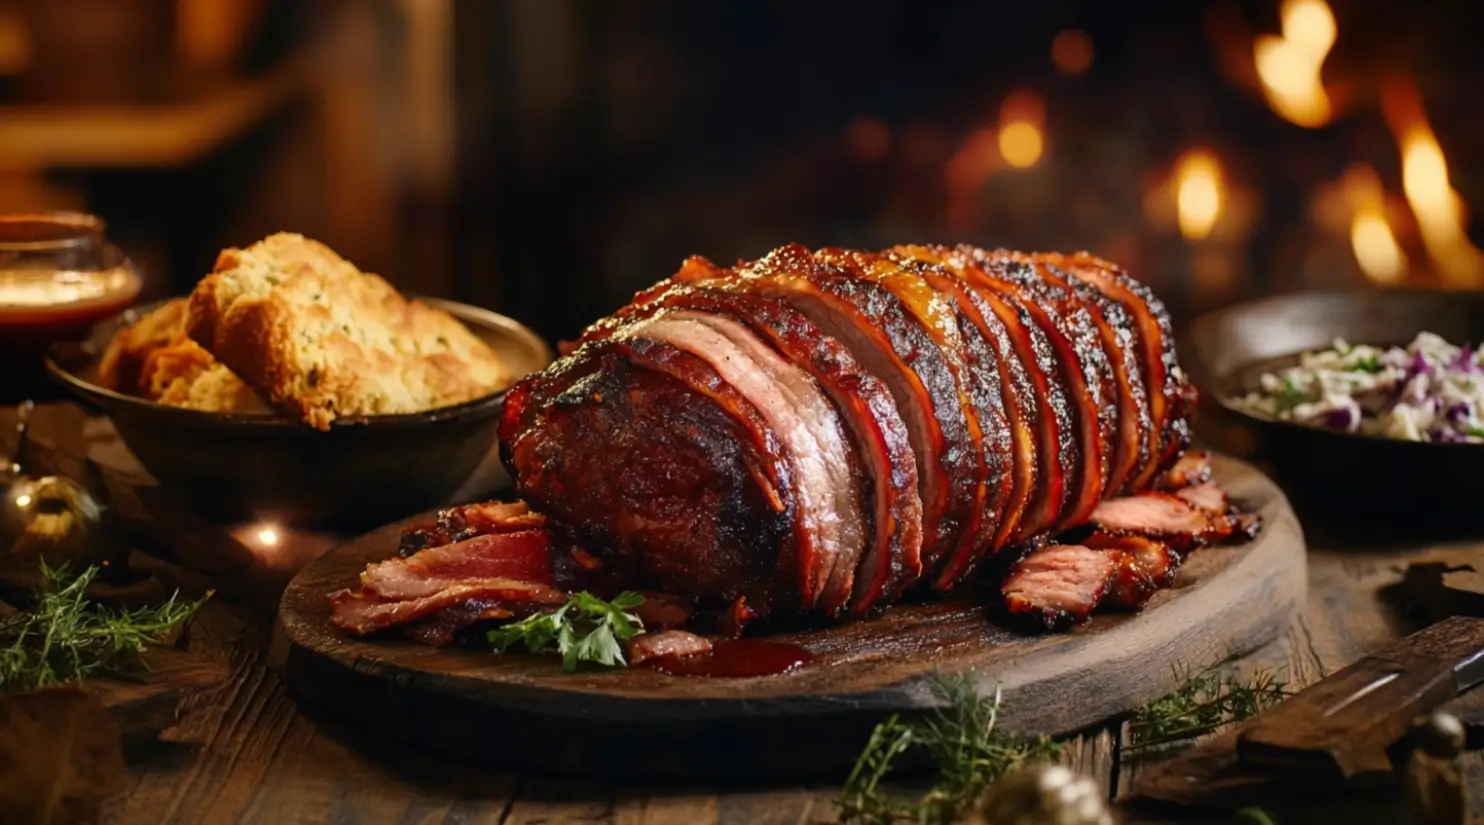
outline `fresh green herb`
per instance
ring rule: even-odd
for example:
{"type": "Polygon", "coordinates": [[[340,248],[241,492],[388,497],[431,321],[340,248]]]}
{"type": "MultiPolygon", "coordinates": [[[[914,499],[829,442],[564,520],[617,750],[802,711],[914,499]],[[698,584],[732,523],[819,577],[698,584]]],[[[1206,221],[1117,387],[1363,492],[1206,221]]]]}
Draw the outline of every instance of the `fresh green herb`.
{"type": "Polygon", "coordinates": [[[935,676],[930,685],[935,696],[947,705],[920,722],[907,722],[896,714],[877,726],[849,777],[837,802],[841,822],[853,825],[889,825],[901,822],[941,825],[954,821],[995,779],[1030,762],[1054,758],[1060,746],[1047,738],[1019,739],[1005,736],[995,730],[1000,701],[998,691],[993,698],[980,697],[970,677],[935,676]],[[881,787],[882,780],[891,772],[898,757],[910,751],[920,752],[935,766],[938,775],[931,790],[916,800],[896,799],[881,787]]]}
{"type": "Polygon", "coordinates": [[[497,652],[502,653],[517,645],[532,653],[545,651],[554,646],[562,654],[564,669],[573,673],[581,662],[589,662],[611,667],[626,664],[620,643],[645,632],[641,620],[631,612],[645,601],[636,593],[625,591],[609,602],[583,591],[573,595],[567,603],[554,612],[536,614],[519,621],[489,631],[488,639],[497,652]]]}
{"type": "Polygon", "coordinates": [[[1246,679],[1233,675],[1223,676],[1209,668],[1192,676],[1187,670],[1180,674],[1180,687],[1170,694],[1147,704],[1136,713],[1130,724],[1131,741],[1124,750],[1136,751],[1160,747],[1192,739],[1234,722],[1244,720],[1282,701],[1288,694],[1285,683],[1273,671],[1262,671],[1246,679]]]}
{"type": "Polygon", "coordinates": [[[1484,438],[1484,428],[1473,425],[1468,425],[1463,429],[1467,435],[1477,437],[1484,438]]]}
{"type": "Polygon", "coordinates": [[[54,569],[42,562],[43,586],[34,609],[18,613],[0,622],[0,690],[33,690],[52,684],[74,682],[119,668],[143,653],[149,644],[160,642],[196,612],[205,599],[194,602],[180,601],[178,593],[162,604],[127,610],[114,610],[92,603],[85,593],[100,571],[93,565],[73,578],[65,565],[54,569]]]}
{"type": "Polygon", "coordinates": [[[1289,376],[1282,376],[1282,388],[1276,394],[1276,402],[1280,411],[1287,411],[1306,401],[1307,393],[1289,376]]]}
{"type": "Polygon", "coordinates": [[[1351,367],[1351,371],[1356,371],[1374,374],[1380,372],[1382,368],[1379,358],[1379,354],[1374,353],[1364,358],[1359,360],[1351,367]]]}
{"type": "Polygon", "coordinates": [[[1252,821],[1256,825],[1278,825],[1277,820],[1274,816],[1264,809],[1259,807],[1248,807],[1237,810],[1237,816],[1243,819],[1252,821]]]}

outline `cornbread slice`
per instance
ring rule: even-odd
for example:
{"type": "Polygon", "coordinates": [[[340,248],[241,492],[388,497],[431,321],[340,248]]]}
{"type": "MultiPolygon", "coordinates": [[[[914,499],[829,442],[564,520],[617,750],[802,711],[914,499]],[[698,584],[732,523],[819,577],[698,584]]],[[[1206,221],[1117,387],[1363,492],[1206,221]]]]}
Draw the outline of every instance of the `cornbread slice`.
{"type": "Polygon", "coordinates": [[[147,399],[166,405],[211,412],[259,415],[270,415],[274,411],[223,364],[215,360],[210,353],[182,333],[171,345],[152,350],[141,372],[141,395],[147,399]]]}
{"type": "Polygon", "coordinates": [[[132,324],[117,331],[107,347],[100,363],[98,374],[98,385],[117,392],[133,395],[139,394],[144,388],[141,375],[146,362],[153,351],[170,345],[172,341],[183,335],[188,302],[186,298],[176,298],[138,319],[132,324]]]}
{"type": "Polygon", "coordinates": [[[339,418],[418,412],[468,401],[506,387],[513,377],[491,348],[447,313],[402,297],[382,277],[362,272],[322,244],[295,234],[280,232],[244,249],[229,248],[220,254],[213,272],[200,282],[191,295],[186,324],[189,335],[274,406],[322,430],[339,418]]]}

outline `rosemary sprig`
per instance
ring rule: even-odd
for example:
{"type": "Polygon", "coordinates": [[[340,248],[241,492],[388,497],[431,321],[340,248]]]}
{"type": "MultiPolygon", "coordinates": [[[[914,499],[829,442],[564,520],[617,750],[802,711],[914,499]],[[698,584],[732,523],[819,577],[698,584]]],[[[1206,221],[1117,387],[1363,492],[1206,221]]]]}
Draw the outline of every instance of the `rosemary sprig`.
{"type": "Polygon", "coordinates": [[[1127,752],[1138,752],[1196,738],[1232,723],[1244,720],[1280,702],[1289,695],[1284,681],[1274,671],[1261,671],[1245,679],[1235,675],[1222,676],[1212,667],[1192,675],[1188,669],[1178,671],[1180,686],[1174,692],[1153,701],[1138,710],[1130,723],[1130,742],[1124,747],[1127,752]]]}
{"type": "Polygon", "coordinates": [[[639,617],[630,612],[644,602],[643,597],[630,591],[622,592],[611,601],[605,601],[583,590],[573,595],[566,604],[554,612],[538,613],[519,621],[490,630],[486,637],[498,653],[503,653],[517,645],[534,654],[554,647],[563,655],[564,671],[574,672],[582,661],[610,667],[627,664],[620,643],[643,633],[644,629],[639,617]]]}
{"type": "Polygon", "coordinates": [[[99,567],[92,566],[73,577],[65,564],[54,569],[41,562],[43,584],[34,609],[22,611],[0,622],[0,690],[33,690],[53,684],[80,681],[94,675],[115,670],[141,655],[149,644],[157,643],[192,616],[210,594],[195,602],[180,601],[178,592],[161,604],[134,609],[114,610],[89,601],[85,592],[99,573],[99,567]]]}
{"type": "Polygon", "coordinates": [[[1033,761],[1052,759],[1060,746],[1047,738],[1025,739],[1008,737],[995,730],[1000,702],[998,690],[992,698],[981,697],[967,676],[948,677],[936,675],[929,684],[935,696],[947,704],[921,722],[909,722],[896,715],[877,726],[853,769],[837,802],[841,822],[853,825],[888,825],[906,822],[922,825],[942,825],[954,821],[993,781],[1008,772],[1033,761]],[[881,787],[882,780],[890,773],[898,756],[913,750],[924,754],[938,773],[932,788],[917,800],[904,800],[893,797],[881,787]]]}
{"type": "MultiPolygon", "coordinates": [[[[896,714],[877,726],[855,765],[836,804],[845,825],[893,825],[900,823],[943,825],[952,822],[1002,775],[1032,762],[1054,758],[1061,745],[1047,738],[1017,739],[995,732],[1001,696],[980,697],[968,677],[933,677],[932,690],[947,705],[922,722],[908,722],[896,714]],[[881,786],[901,756],[910,752],[922,753],[937,771],[932,789],[917,799],[896,798],[881,786]]],[[[1177,668],[1179,688],[1137,710],[1131,723],[1132,740],[1125,750],[1136,752],[1189,740],[1255,714],[1288,696],[1284,682],[1273,671],[1262,671],[1246,679],[1218,674],[1213,666],[1192,675],[1187,668],[1177,668]]]]}

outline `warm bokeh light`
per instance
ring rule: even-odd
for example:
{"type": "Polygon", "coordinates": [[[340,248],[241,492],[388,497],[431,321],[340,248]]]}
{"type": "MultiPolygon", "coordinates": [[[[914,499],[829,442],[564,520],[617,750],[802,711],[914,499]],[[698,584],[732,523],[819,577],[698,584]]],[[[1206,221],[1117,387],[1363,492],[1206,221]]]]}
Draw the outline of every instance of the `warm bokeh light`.
{"type": "Polygon", "coordinates": [[[1182,156],[1176,166],[1176,199],[1178,224],[1182,235],[1189,240],[1197,240],[1209,236],[1222,211],[1224,182],[1220,163],[1212,153],[1203,149],[1194,149],[1182,156]]]}
{"type": "Polygon", "coordinates": [[[885,157],[890,149],[891,135],[889,128],[880,120],[870,117],[861,117],[853,120],[846,126],[845,141],[847,148],[852,155],[865,160],[879,160],[885,157]]]}
{"type": "Polygon", "coordinates": [[[1051,43],[1051,57],[1053,64],[1060,73],[1069,76],[1077,76],[1086,73],[1093,63],[1094,51],[1092,40],[1086,32],[1076,29],[1066,29],[1057,34],[1051,43]]]}
{"type": "Polygon", "coordinates": [[[16,506],[22,508],[28,507],[32,501],[32,497],[28,494],[23,493],[16,496],[14,500],[16,506]]]}
{"type": "Polygon", "coordinates": [[[1320,79],[1323,64],[1336,39],[1337,31],[1335,20],[1327,4],[1320,0],[1285,0],[1281,8],[1282,32],[1280,36],[1265,35],[1257,37],[1253,47],[1255,66],[1266,97],[1275,112],[1295,124],[1311,128],[1325,125],[1332,117],[1331,103],[1320,79]]]}
{"type": "Polygon", "coordinates": [[[1423,243],[1436,270],[1448,285],[1463,287],[1484,287],[1484,254],[1470,242],[1465,231],[1466,221],[1464,203],[1451,185],[1445,156],[1428,121],[1416,88],[1410,82],[1392,81],[1382,91],[1383,110],[1401,148],[1403,191],[1416,218],[1423,243]]]}
{"type": "Polygon", "coordinates": [[[1008,96],[1002,105],[998,133],[998,148],[1006,163],[1016,168],[1029,168],[1038,163],[1044,152],[1044,103],[1037,94],[1027,91],[1018,91],[1008,96]]]}
{"type": "Polygon", "coordinates": [[[265,525],[256,529],[256,537],[259,543],[265,547],[274,547],[278,545],[280,541],[280,535],[276,527],[265,525]]]}

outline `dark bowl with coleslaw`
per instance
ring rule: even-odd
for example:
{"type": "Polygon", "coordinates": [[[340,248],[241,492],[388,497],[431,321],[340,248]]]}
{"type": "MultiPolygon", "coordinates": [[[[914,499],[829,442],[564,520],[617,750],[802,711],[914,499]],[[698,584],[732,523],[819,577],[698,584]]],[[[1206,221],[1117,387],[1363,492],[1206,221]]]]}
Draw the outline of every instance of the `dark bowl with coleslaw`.
{"type": "Polygon", "coordinates": [[[1389,520],[1420,527],[1471,523],[1484,491],[1484,352],[1484,293],[1406,289],[1365,289],[1352,291],[1295,293],[1240,305],[1197,318],[1182,337],[1180,356],[1216,417],[1241,426],[1296,500],[1329,513],[1362,521],[1389,520]]]}

